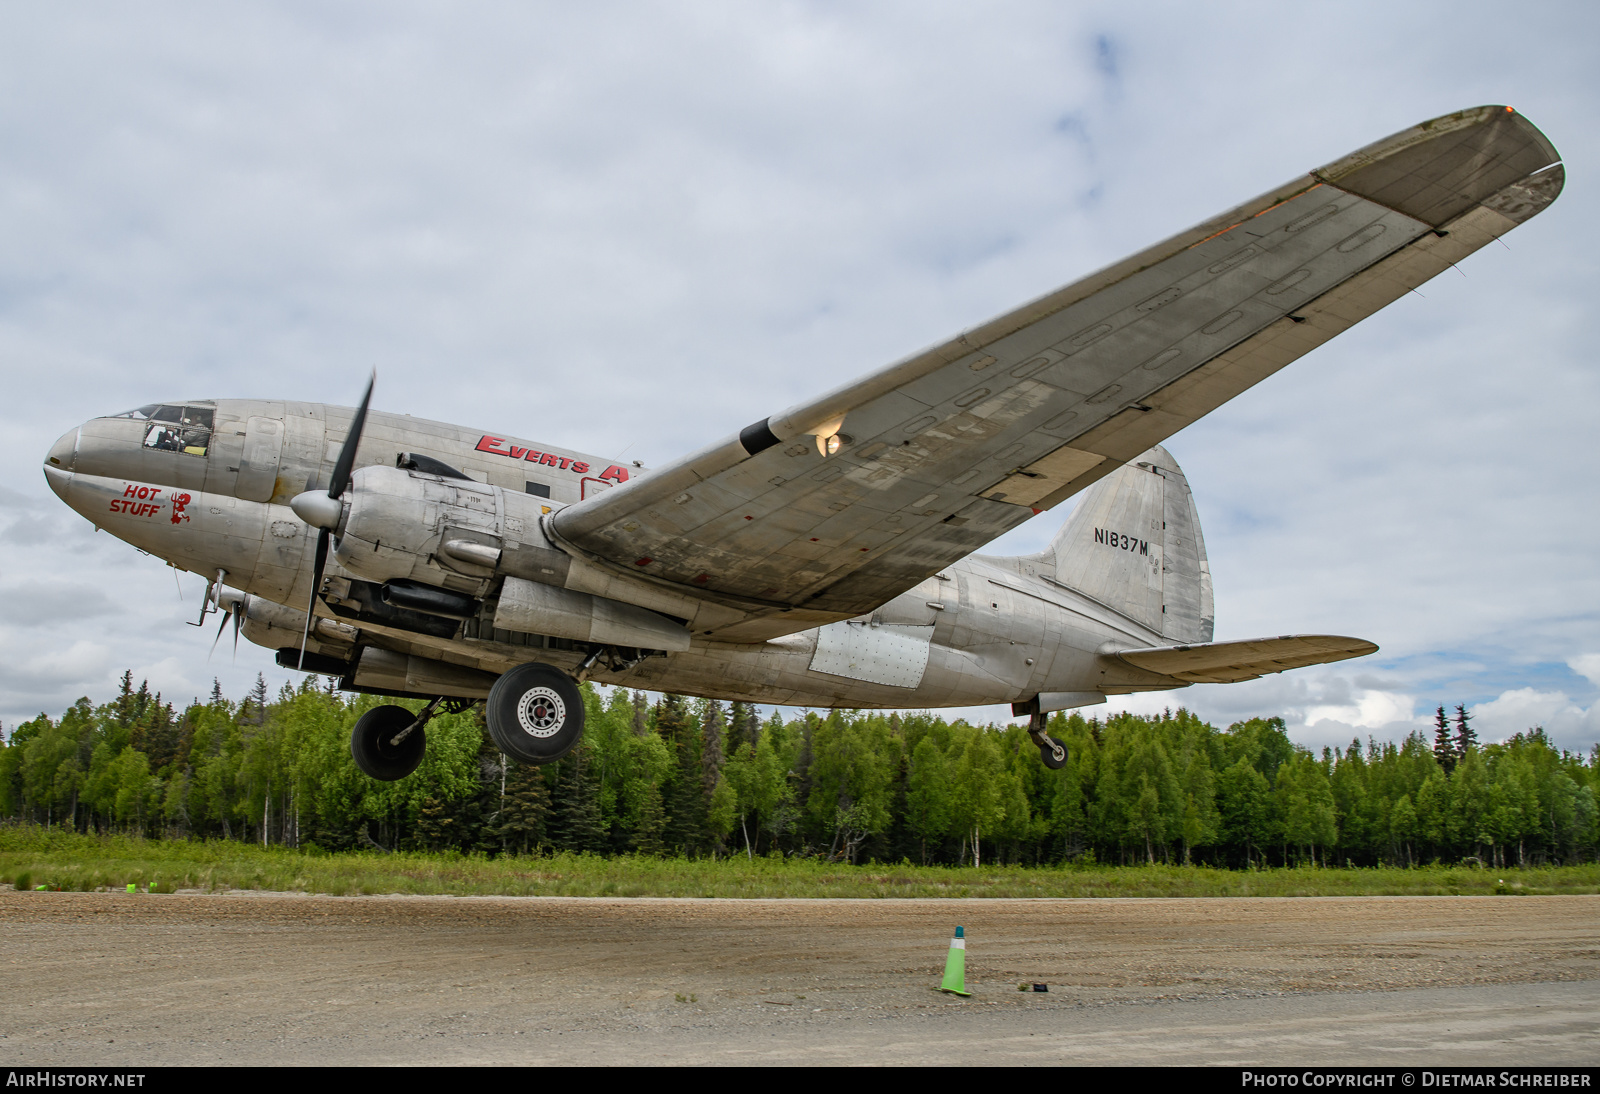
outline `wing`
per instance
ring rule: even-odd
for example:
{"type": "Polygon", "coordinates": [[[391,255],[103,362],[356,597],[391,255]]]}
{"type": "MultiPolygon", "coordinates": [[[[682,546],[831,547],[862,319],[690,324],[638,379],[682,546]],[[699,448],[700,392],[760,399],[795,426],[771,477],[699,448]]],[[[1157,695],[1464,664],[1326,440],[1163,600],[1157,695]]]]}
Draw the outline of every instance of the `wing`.
{"type": "Polygon", "coordinates": [[[1490,106],[1435,119],[1372,145],[1110,267],[906,360],[744,429],[738,435],[552,516],[552,536],[589,560],[745,609],[745,619],[720,632],[727,638],[763,639],[867,612],[1036,514],[1050,508],[1543,209],[1560,191],[1564,176],[1555,150],[1537,129],[1508,107],[1490,106]],[[835,455],[821,441],[837,436],[835,455]]]}
{"type": "Polygon", "coordinates": [[[1368,655],[1378,650],[1377,645],[1364,640],[1339,636],[1299,635],[1251,640],[1135,649],[1118,651],[1114,656],[1136,668],[1193,683],[1229,683],[1255,679],[1262,675],[1368,655]]]}

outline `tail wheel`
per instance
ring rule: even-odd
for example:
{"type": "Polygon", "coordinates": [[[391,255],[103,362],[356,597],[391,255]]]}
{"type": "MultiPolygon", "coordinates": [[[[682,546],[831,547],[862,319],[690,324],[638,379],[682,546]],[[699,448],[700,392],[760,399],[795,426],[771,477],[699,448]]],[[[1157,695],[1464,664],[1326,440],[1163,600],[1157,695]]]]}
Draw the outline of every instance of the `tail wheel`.
{"type": "Polygon", "coordinates": [[[1046,713],[1035,710],[1030,716],[1029,727],[1029,735],[1040,751],[1042,761],[1046,767],[1052,770],[1059,770],[1066,765],[1068,758],[1068,750],[1064,743],[1058,739],[1046,734],[1045,729],[1048,723],[1048,717],[1046,713]]]}
{"type": "Polygon", "coordinates": [[[568,675],[549,665],[534,663],[518,666],[501,675],[492,687],[486,703],[488,730],[495,743],[507,755],[526,764],[544,764],[560,759],[575,747],[581,737],[584,723],[584,706],[578,687],[568,675]]]}
{"type": "Polygon", "coordinates": [[[1041,741],[1037,741],[1044,765],[1051,770],[1059,770],[1066,765],[1068,757],[1068,749],[1059,739],[1046,735],[1041,741]]]}
{"type": "Polygon", "coordinates": [[[421,725],[407,732],[419,716],[399,705],[382,705],[369,710],[358,719],[353,729],[350,744],[352,757],[360,770],[372,778],[383,781],[395,781],[409,775],[419,766],[426,749],[425,731],[421,725]]]}

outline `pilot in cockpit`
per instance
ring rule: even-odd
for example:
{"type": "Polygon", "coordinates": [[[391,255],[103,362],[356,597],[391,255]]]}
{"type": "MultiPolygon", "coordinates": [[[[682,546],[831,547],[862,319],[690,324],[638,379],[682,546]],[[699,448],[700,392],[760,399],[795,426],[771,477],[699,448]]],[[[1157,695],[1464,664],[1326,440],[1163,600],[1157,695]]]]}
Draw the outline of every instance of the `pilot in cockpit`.
{"type": "Polygon", "coordinates": [[[149,424],[142,446],[152,450],[181,452],[192,455],[205,456],[208,450],[212,431],[214,412],[208,408],[152,404],[117,416],[148,420],[149,424]]]}

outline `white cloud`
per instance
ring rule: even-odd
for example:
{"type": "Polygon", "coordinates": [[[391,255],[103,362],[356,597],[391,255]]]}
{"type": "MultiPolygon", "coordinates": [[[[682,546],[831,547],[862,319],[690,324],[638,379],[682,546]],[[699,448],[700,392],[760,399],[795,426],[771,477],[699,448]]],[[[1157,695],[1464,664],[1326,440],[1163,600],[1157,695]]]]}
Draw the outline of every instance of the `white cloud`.
{"type": "Polygon", "coordinates": [[[1415,721],[1413,697],[1387,691],[1363,690],[1353,696],[1353,702],[1341,705],[1325,705],[1310,707],[1301,716],[1303,723],[1314,730],[1322,722],[1334,722],[1368,730],[1394,723],[1407,723],[1415,721]]]}
{"type": "Polygon", "coordinates": [[[1600,686],[1600,654],[1591,653],[1576,656],[1568,659],[1566,663],[1574,671],[1588,679],[1592,683],[1600,686]]]}
{"type": "Polygon", "coordinates": [[[1586,752],[1600,741],[1600,702],[1583,709],[1565,693],[1525,687],[1506,691],[1490,701],[1469,708],[1474,719],[1473,726],[1481,742],[1501,740],[1540,725],[1559,747],[1586,752]]]}

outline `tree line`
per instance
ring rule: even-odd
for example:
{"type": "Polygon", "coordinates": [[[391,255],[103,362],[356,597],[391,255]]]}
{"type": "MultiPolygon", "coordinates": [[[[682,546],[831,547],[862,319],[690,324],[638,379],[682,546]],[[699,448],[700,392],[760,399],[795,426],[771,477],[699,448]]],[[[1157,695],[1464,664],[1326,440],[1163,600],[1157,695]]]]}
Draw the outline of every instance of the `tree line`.
{"type": "Polygon", "coordinates": [[[560,762],[535,768],[508,762],[493,745],[476,710],[436,716],[427,726],[427,756],[415,774],[391,784],[360,775],[348,752],[354,719],[384,698],[339,695],[310,678],[269,698],[263,677],[249,696],[232,702],[220,690],[180,711],[125,673],[117,696],[99,707],[83,697],[57,720],[43,714],[17,727],[0,746],[0,815],[24,823],[169,838],[219,838],[302,847],[455,850],[493,854],[559,850],[656,855],[812,855],[843,862],[982,863],[1197,863],[1233,867],[1285,865],[1403,865],[1470,860],[1493,866],[1588,862],[1600,855],[1600,745],[1586,756],[1557,749],[1537,726],[1502,743],[1480,745],[1461,706],[1453,730],[1441,707],[1433,744],[1418,732],[1398,743],[1370,741],[1316,754],[1289,741],[1282,718],[1255,718],[1218,730],[1184,709],[1155,716],[1056,714],[1049,729],[1070,748],[1065,768],[1046,769],[1022,726],[975,726],[922,712],[828,711],[762,718],[754,706],[582,687],[588,723],[582,744],[560,762]]]}

